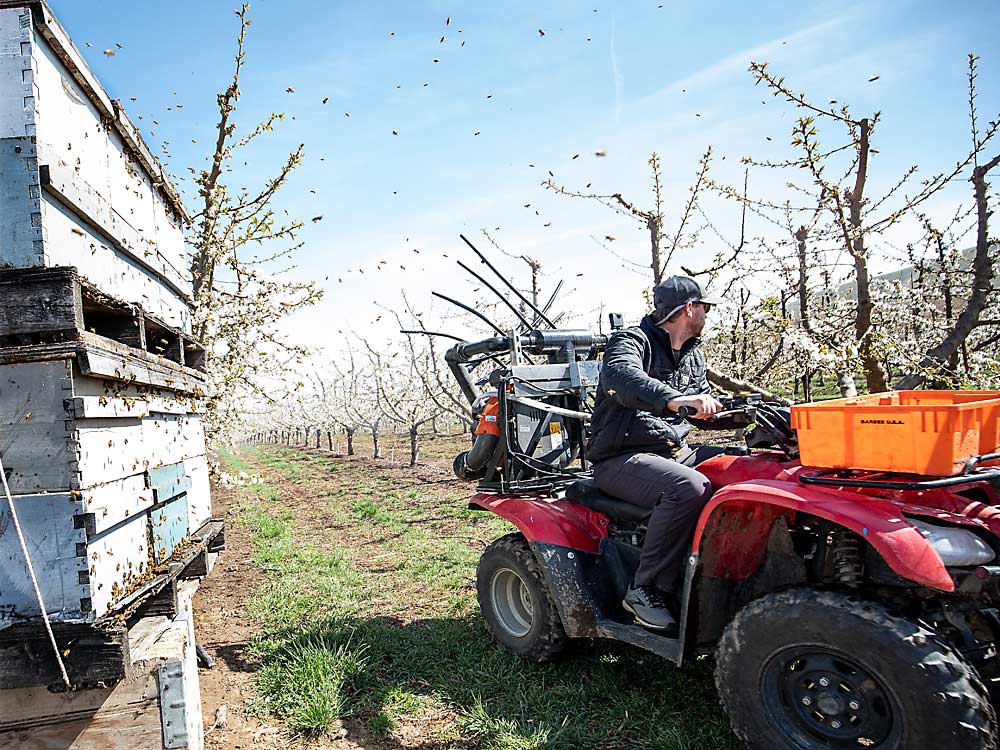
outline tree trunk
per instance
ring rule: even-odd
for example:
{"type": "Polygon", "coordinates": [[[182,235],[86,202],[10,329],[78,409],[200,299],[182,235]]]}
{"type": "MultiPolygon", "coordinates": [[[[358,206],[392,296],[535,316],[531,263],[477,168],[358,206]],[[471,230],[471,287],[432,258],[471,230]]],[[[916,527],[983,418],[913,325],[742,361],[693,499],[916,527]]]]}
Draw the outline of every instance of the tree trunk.
{"type": "Polygon", "coordinates": [[[320,449],[321,441],[321,431],[317,426],[315,438],[316,439],[315,446],[316,450],[320,449]]]}
{"type": "Polygon", "coordinates": [[[925,381],[927,369],[939,367],[957,352],[965,343],[966,339],[979,322],[992,290],[994,274],[990,251],[995,245],[989,238],[988,226],[989,214],[986,174],[1000,163],[1000,154],[986,164],[975,168],[971,179],[974,185],[978,219],[976,252],[973,264],[973,279],[971,295],[951,330],[940,344],[929,350],[918,365],[919,370],[906,376],[895,385],[896,390],[906,390],[915,388],[925,381]]]}
{"type": "Polygon", "coordinates": [[[379,427],[376,425],[371,428],[371,432],[373,440],[373,458],[377,459],[381,458],[381,449],[379,437],[379,427]]]}
{"type": "Polygon", "coordinates": [[[846,371],[844,371],[837,374],[837,382],[842,398],[855,397],[858,395],[856,386],[853,375],[846,371]]]}
{"type": "Polygon", "coordinates": [[[862,210],[864,205],[864,191],[866,182],[871,122],[866,118],[858,122],[859,138],[857,146],[858,164],[854,189],[848,195],[852,235],[849,249],[853,258],[856,276],[857,304],[855,319],[855,335],[865,373],[869,393],[885,392],[888,388],[885,375],[880,361],[875,352],[872,341],[872,320],[874,307],[871,299],[870,282],[864,238],[862,210]]]}
{"type": "Polygon", "coordinates": [[[661,238],[661,217],[650,212],[647,218],[647,227],[649,231],[651,242],[651,267],[653,271],[654,286],[661,283],[663,275],[663,271],[660,242],[661,238]]]}
{"type": "Polygon", "coordinates": [[[355,428],[351,427],[346,429],[347,445],[347,455],[352,457],[355,453],[354,450],[354,440],[355,428]]]}
{"type": "MultiPolygon", "coordinates": [[[[946,320],[949,326],[953,324],[954,308],[952,290],[952,275],[946,264],[943,236],[938,233],[936,237],[938,252],[939,269],[942,275],[943,293],[946,320]]],[[[949,358],[947,364],[948,371],[953,374],[957,371],[959,356],[959,351],[956,349],[949,358]]],[[[943,383],[941,387],[946,387],[943,383]]]]}
{"type": "Polygon", "coordinates": [[[418,427],[414,425],[410,427],[409,431],[410,439],[410,459],[409,466],[412,467],[416,465],[419,452],[418,431],[418,427]]]}
{"type": "Polygon", "coordinates": [[[860,237],[855,245],[861,245],[861,251],[854,256],[854,261],[857,289],[857,309],[855,319],[855,332],[862,364],[864,368],[867,386],[870,393],[879,393],[888,390],[886,378],[881,362],[874,349],[872,338],[872,318],[874,307],[871,297],[869,272],[860,237]]]}
{"type": "Polygon", "coordinates": [[[802,225],[794,235],[797,247],[798,265],[798,271],[797,292],[800,311],[800,319],[803,329],[808,333],[812,333],[809,304],[807,242],[809,229],[802,225]]]}

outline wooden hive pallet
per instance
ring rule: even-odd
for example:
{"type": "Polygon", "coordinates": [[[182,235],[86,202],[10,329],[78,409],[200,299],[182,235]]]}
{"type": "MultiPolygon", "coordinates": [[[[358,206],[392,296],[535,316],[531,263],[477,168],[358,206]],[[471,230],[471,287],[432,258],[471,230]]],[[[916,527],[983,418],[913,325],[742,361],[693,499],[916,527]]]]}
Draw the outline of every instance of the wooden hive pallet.
{"type": "MultiPolygon", "coordinates": [[[[182,611],[184,582],[202,577],[210,572],[215,560],[225,547],[225,525],[221,519],[212,519],[199,528],[183,549],[155,569],[147,582],[119,603],[115,610],[88,623],[53,623],[53,631],[72,684],[76,689],[112,685],[127,676],[136,657],[131,651],[129,630],[142,620],[153,616],[172,618],[182,611]]],[[[31,686],[48,686],[59,689],[61,677],[47,634],[39,620],[0,630],[0,691],[31,686]]]]}
{"type": "Polygon", "coordinates": [[[205,365],[205,348],[189,335],[144,312],[140,306],[121,301],[103,293],[81,278],[74,267],[49,268],[0,269],[0,347],[19,347],[87,340],[89,334],[158,356],[187,368],[203,372],[205,365]]]}
{"type": "MultiPolygon", "coordinates": [[[[177,611],[168,616],[149,614],[119,631],[119,639],[129,654],[125,671],[118,679],[79,687],[71,691],[51,690],[45,685],[21,685],[0,691],[0,750],[203,750],[204,737],[191,601],[196,587],[194,580],[180,583],[177,611]]],[[[47,660],[54,661],[50,648],[47,660]]]]}

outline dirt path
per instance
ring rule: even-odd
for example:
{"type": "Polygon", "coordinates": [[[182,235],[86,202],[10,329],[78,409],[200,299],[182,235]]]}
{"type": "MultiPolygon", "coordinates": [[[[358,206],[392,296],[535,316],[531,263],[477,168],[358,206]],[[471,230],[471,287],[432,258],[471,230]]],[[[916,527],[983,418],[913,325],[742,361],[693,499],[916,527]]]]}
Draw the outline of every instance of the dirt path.
{"type": "MultiPolygon", "coordinates": [[[[203,582],[194,600],[196,639],[216,661],[215,668],[199,670],[207,750],[233,750],[241,748],[333,750],[378,749],[388,747],[384,742],[368,737],[365,726],[348,722],[350,730],[336,727],[330,737],[310,742],[292,739],[282,723],[255,709],[257,665],[249,651],[249,640],[262,629],[248,614],[248,602],[261,583],[261,571],[251,560],[253,552],[247,528],[239,522],[234,490],[214,481],[212,489],[214,517],[226,518],[226,549],[214,570],[203,582]],[[214,726],[224,714],[225,724],[214,726]]],[[[319,487],[314,482],[303,486],[288,482],[285,476],[257,464],[262,476],[283,487],[283,507],[298,518],[303,537],[323,547],[339,544],[351,551],[354,560],[386,575],[391,574],[394,554],[371,557],[365,547],[380,540],[369,530],[335,519],[320,501],[319,492],[336,490],[328,482],[319,487]]],[[[438,485],[443,489],[455,483],[446,463],[432,451],[429,463],[413,468],[364,456],[338,457],[371,477],[369,490],[375,490],[382,481],[404,492],[420,486],[423,492],[438,485]]],[[[411,747],[419,747],[426,732],[413,726],[403,728],[411,747]]],[[[402,621],[413,618],[414,600],[410,597],[396,614],[402,621]]],[[[327,450],[302,449],[303,456],[331,456],[327,450]]],[[[448,720],[445,716],[424,716],[431,724],[448,720]]]]}
{"type": "Polygon", "coordinates": [[[235,497],[231,489],[215,483],[213,487],[214,516],[227,519],[226,549],[212,573],[204,580],[194,599],[196,638],[217,663],[214,669],[199,669],[203,712],[205,718],[207,750],[238,750],[244,748],[261,748],[265,750],[281,750],[306,747],[335,750],[351,750],[360,747],[353,742],[335,737],[310,744],[293,740],[280,722],[268,720],[266,714],[253,710],[257,666],[248,652],[249,640],[261,630],[247,615],[247,602],[260,583],[260,570],[250,561],[252,551],[245,526],[237,521],[233,504],[235,497]],[[223,713],[225,724],[215,726],[223,713]]]}
{"type": "Polygon", "coordinates": [[[196,637],[217,663],[214,669],[200,671],[203,710],[207,728],[212,727],[220,708],[226,715],[226,726],[211,729],[206,738],[206,748],[282,748],[287,746],[280,727],[261,720],[248,711],[247,702],[254,694],[254,672],[246,657],[247,643],[255,628],[246,615],[247,599],[256,586],[258,574],[249,561],[250,549],[245,530],[231,515],[232,491],[217,484],[213,488],[214,516],[227,519],[226,539],[227,546],[216,567],[203,582],[194,600],[196,637]]]}

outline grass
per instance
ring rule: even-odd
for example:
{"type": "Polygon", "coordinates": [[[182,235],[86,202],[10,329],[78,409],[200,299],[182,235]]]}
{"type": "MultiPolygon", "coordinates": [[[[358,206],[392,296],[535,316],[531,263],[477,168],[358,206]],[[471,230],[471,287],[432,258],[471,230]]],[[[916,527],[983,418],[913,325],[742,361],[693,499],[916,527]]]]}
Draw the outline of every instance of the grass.
{"type": "Polygon", "coordinates": [[[350,642],[337,644],[337,640],[312,634],[275,647],[268,652],[258,678],[259,689],[268,701],[267,707],[274,714],[285,719],[291,731],[307,736],[316,736],[328,730],[334,721],[350,714],[350,700],[364,671],[366,661],[363,648],[354,647],[350,642]]]}
{"type": "Polygon", "coordinates": [[[250,530],[254,562],[265,575],[249,606],[262,631],[252,644],[260,665],[258,676],[259,708],[283,719],[291,731],[307,738],[321,735],[339,719],[378,742],[419,733],[424,747],[508,750],[591,748],[651,750],[727,749],[736,746],[717,701],[708,662],[700,661],[678,671],[651,654],[610,642],[579,643],[569,657],[555,664],[535,665],[513,657],[492,644],[479,618],[474,589],[475,564],[484,545],[509,530],[500,518],[466,510],[467,486],[448,483],[415,484],[417,476],[396,468],[395,474],[363,461],[350,461],[272,446],[222,457],[226,470],[261,474],[263,482],[240,488],[239,520],[250,530]]]}

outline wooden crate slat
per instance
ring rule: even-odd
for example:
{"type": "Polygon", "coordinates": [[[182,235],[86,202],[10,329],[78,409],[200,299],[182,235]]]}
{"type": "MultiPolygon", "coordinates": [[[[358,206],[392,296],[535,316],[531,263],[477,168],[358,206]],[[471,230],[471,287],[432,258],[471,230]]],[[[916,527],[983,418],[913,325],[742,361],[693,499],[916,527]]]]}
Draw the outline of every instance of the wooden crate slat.
{"type": "Polygon", "coordinates": [[[159,714],[159,698],[155,672],[151,671],[111,688],[75,691],[71,693],[50,693],[43,687],[4,691],[0,696],[0,709],[10,712],[0,724],[0,750],[135,750],[139,748],[161,748],[162,731],[159,714]]]}
{"type": "Polygon", "coordinates": [[[151,597],[143,604],[142,611],[143,617],[151,617],[161,616],[169,618],[175,617],[179,610],[177,579],[170,579],[165,584],[155,595],[151,597]]]}
{"type": "Polygon", "coordinates": [[[87,346],[80,348],[78,361],[84,374],[105,377],[126,382],[136,382],[187,393],[203,390],[205,377],[199,372],[188,369],[165,358],[125,346],[113,341],[84,332],[80,338],[87,346]]]}
{"type": "Polygon", "coordinates": [[[141,418],[147,416],[150,411],[150,403],[147,399],[133,398],[135,399],[97,396],[75,396],[67,405],[67,410],[74,419],[100,418],[141,418]]]}
{"type": "Polygon", "coordinates": [[[68,417],[64,401],[72,395],[72,369],[69,359],[43,362],[31,362],[0,367],[0,447],[11,490],[14,494],[31,494],[43,490],[66,490],[72,488],[77,472],[77,446],[67,425],[68,417]]]}
{"type": "Polygon", "coordinates": [[[57,269],[29,269],[28,271],[16,272],[0,270],[0,344],[17,343],[17,337],[38,334],[58,335],[70,337],[83,327],[83,318],[80,283],[74,274],[57,269]]]}
{"type": "Polygon", "coordinates": [[[109,339],[85,331],[79,334],[79,340],[55,343],[0,347],[0,365],[48,361],[59,359],[76,358],[82,374],[128,383],[136,383],[188,395],[204,390],[204,374],[150,353],[123,345],[109,339]]]}
{"type": "MultiPolygon", "coordinates": [[[[57,643],[63,651],[63,660],[71,681],[75,685],[113,684],[124,678],[131,663],[127,632],[123,624],[110,624],[101,628],[84,625],[53,623],[53,631],[57,643]]],[[[57,685],[61,683],[61,675],[46,631],[34,625],[13,627],[0,631],[0,690],[36,685],[57,685]]]]}
{"type": "Polygon", "coordinates": [[[191,537],[192,543],[206,547],[210,552],[224,549],[225,545],[225,520],[218,518],[212,518],[205,522],[196,530],[192,532],[191,537]]]}
{"type": "Polygon", "coordinates": [[[81,523],[89,535],[96,535],[132,517],[142,515],[154,504],[153,491],[146,487],[145,474],[137,474],[116,481],[80,490],[79,495],[82,501],[81,511],[84,517],[81,523]]]}
{"type": "MultiPolygon", "coordinates": [[[[74,341],[86,341],[95,349],[102,349],[115,354],[131,355],[132,359],[166,367],[180,366],[182,372],[197,372],[205,367],[205,348],[180,329],[169,325],[140,307],[98,289],[84,280],[75,267],[62,266],[54,268],[0,268],[0,347],[25,347],[74,341]]],[[[170,383],[158,382],[153,384],[171,387],[170,383]]],[[[25,355],[32,356],[30,349],[25,355]]]]}

